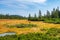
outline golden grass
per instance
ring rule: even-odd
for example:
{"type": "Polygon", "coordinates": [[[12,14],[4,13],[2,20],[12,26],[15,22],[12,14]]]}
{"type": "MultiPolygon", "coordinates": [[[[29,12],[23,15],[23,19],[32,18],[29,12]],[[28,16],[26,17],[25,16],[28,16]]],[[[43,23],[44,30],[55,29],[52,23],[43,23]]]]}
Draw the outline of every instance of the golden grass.
{"type": "Polygon", "coordinates": [[[17,32],[15,33],[20,34],[24,33],[24,34],[32,32],[41,32],[40,29],[45,28],[60,28],[60,24],[54,24],[46,23],[39,21],[41,22],[37,21],[33,22],[33,21],[21,20],[16,20],[4,19],[0,19],[0,33],[9,32],[17,32]],[[6,24],[12,25],[19,24],[21,23],[27,24],[30,23],[38,25],[36,26],[38,27],[26,28],[6,28],[5,25],[6,24]]]}

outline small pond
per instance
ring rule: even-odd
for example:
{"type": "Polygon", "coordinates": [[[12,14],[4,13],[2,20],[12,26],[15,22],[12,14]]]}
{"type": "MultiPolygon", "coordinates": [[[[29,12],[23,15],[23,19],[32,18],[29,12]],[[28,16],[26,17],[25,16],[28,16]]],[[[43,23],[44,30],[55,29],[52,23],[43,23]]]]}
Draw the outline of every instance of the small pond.
{"type": "Polygon", "coordinates": [[[11,35],[15,35],[17,33],[13,32],[8,32],[0,34],[0,38],[2,36],[11,35]]]}

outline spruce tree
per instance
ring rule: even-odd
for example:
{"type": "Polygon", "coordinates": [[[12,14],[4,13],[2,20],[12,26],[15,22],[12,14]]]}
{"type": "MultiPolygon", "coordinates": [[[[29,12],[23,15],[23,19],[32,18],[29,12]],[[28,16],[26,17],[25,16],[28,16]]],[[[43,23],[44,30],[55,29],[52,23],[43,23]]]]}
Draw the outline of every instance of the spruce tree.
{"type": "Polygon", "coordinates": [[[56,18],[59,18],[59,13],[60,15],[59,11],[59,7],[57,7],[56,12],[56,18]]]}
{"type": "Polygon", "coordinates": [[[47,12],[46,17],[49,18],[50,18],[50,13],[47,9],[47,12]]]}
{"type": "Polygon", "coordinates": [[[37,17],[35,12],[34,19],[36,21],[37,21],[37,17]]]}
{"type": "Polygon", "coordinates": [[[29,20],[31,20],[31,14],[29,14],[28,19],[29,20]]]}
{"type": "Polygon", "coordinates": [[[53,8],[53,11],[51,13],[51,17],[54,18],[55,18],[55,8],[53,8]]]}
{"type": "Polygon", "coordinates": [[[38,20],[41,20],[42,19],[41,10],[39,10],[39,13],[38,20]]]}

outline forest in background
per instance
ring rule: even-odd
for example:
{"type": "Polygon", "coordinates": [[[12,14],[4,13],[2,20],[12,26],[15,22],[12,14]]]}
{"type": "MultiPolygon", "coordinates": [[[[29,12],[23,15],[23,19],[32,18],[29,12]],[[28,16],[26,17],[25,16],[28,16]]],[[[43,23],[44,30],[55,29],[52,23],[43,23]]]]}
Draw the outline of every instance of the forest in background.
{"type": "Polygon", "coordinates": [[[38,15],[38,17],[35,13],[33,18],[31,15],[30,13],[28,17],[24,17],[19,15],[13,15],[5,14],[7,15],[0,14],[0,19],[26,19],[30,21],[42,21],[50,23],[58,23],[59,25],[60,21],[60,11],[58,6],[56,9],[54,7],[53,9],[50,13],[47,9],[46,15],[45,13],[42,17],[42,13],[40,9],[38,15]]]}
{"type": "Polygon", "coordinates": [[[42,14],[41,10],[39,10],[39,14],[37,18],[36,13],[33,18],[30,13],[28,19],[28,20],[33,21],[42,21],[50,23],[60,23],[60,11],[58,6],[56,9],[54,7],[53,9],[50,13],[47,9],[46,15],[45,13],[43,17],[42,14]]]}

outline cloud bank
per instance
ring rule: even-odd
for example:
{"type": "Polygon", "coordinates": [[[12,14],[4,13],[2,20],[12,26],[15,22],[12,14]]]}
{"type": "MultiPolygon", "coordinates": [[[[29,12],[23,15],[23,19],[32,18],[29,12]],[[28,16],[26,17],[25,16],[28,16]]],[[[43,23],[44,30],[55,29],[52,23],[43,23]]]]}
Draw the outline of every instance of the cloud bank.
{"type": "Polygon", "coordinates": [[[16,14],[19,13],[20,14],[21,12],[21,14],[29,12],[29,13],[33,13],[39,9],[40,8],[40,4],[44,4],[47,0],[0,0],[0,11],[4,12],[5,13],[6,12],[7,13],[11,12],[11,14],[16,13],[16,14]]]}
{"type": "Polygon", "coordinates": [[[43,3],[47,1],[45,0],[15,0],[18,1],[22,2],[20,1],[25,2],[32,2],[39,3],[43,3]]]}

